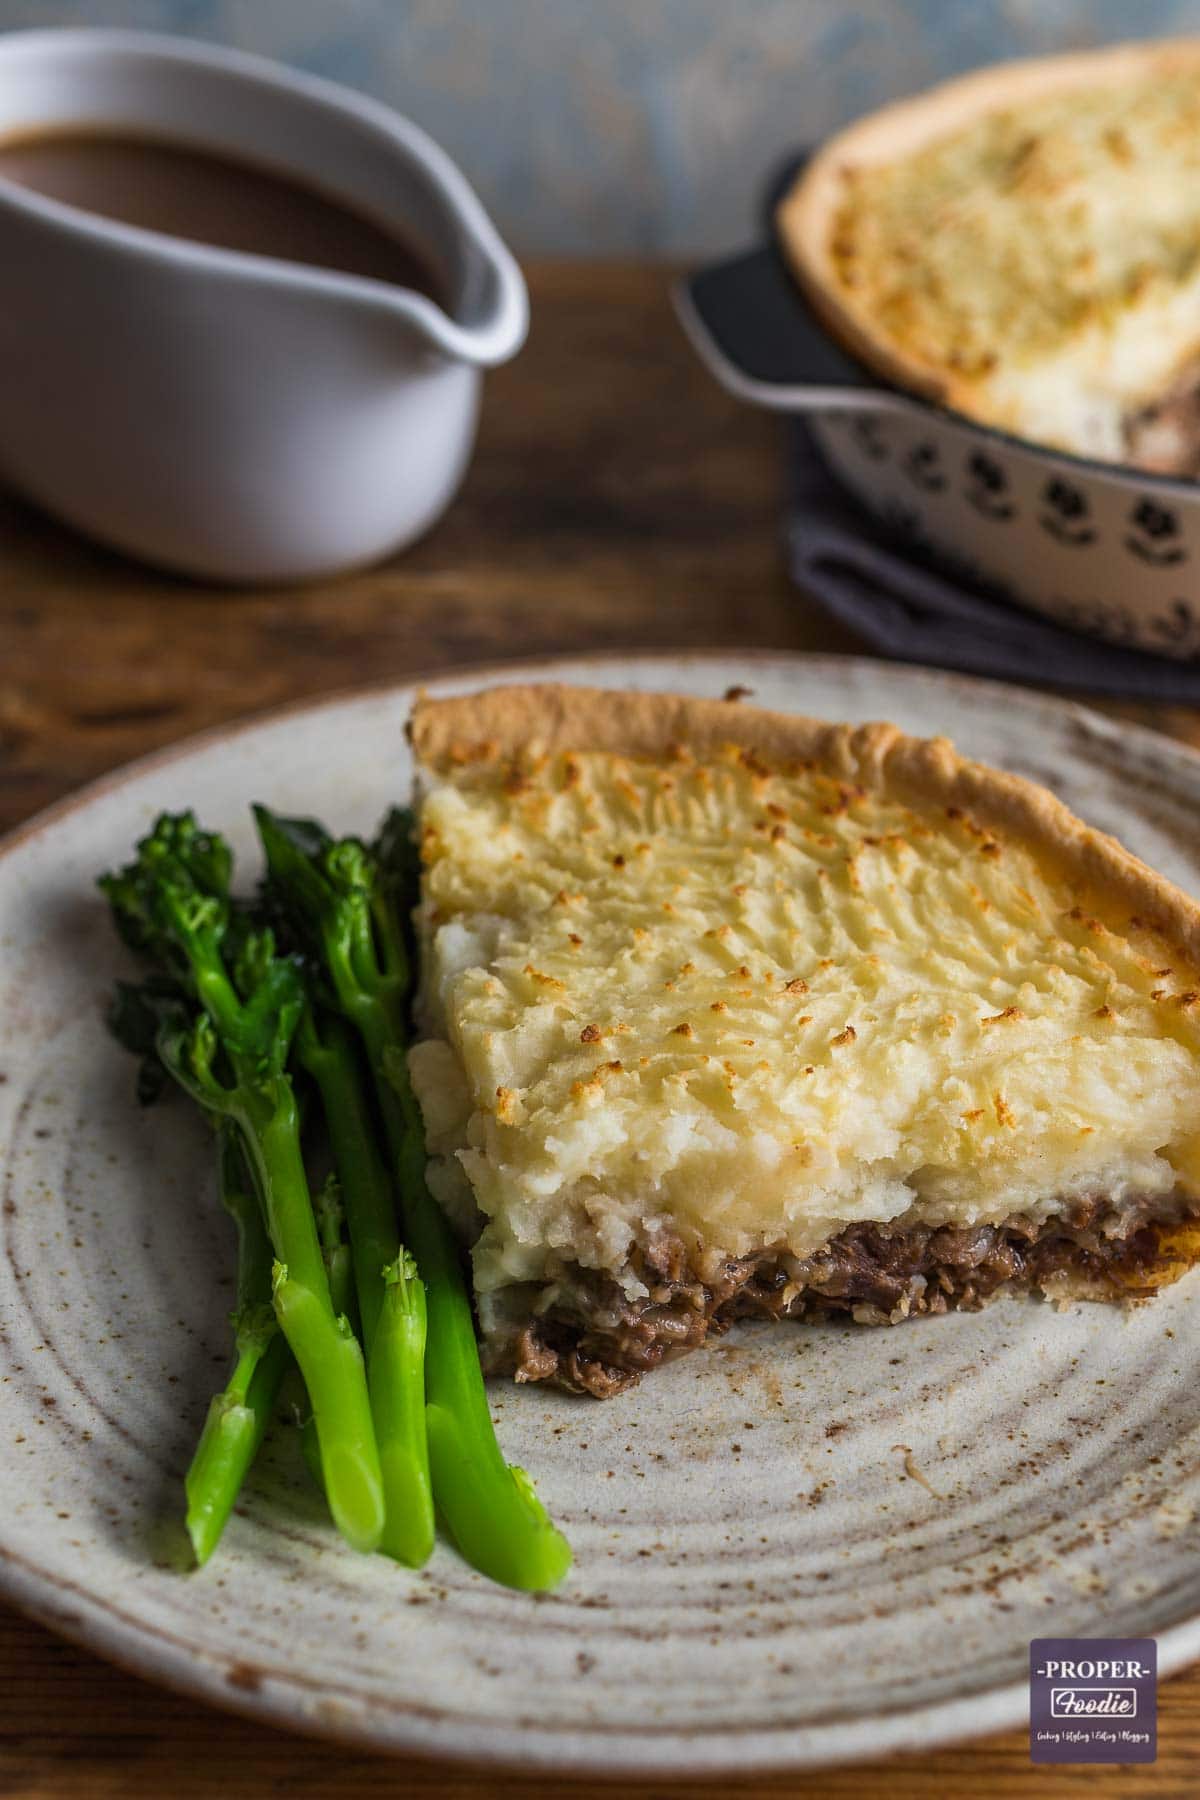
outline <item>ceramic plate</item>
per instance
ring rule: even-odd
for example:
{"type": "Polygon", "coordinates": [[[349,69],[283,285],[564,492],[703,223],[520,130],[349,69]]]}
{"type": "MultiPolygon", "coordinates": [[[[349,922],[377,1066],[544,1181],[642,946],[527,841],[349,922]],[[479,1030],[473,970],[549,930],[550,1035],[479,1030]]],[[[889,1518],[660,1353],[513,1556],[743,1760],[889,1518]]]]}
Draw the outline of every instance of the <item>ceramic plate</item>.
{"type": "MultiPolygon", "coordinates": [[[[113,777],[25,829],[0,856],[0,1324],[0,1575],[6,1596],[62,1631],[149,1677],[287,1725],[380,1748],[590,1770],[739,1771],[862,1757],[1021,1723],[1030,1637],[1156,1634],[1164,1673],[1200,1655],[1200,1352],[1196,1274],[1137,1311],[1003,1299],[986,1311],[875,1331],[840,1326],[744,1327],[607,1404],[497,1384],[494,1409],[505,1450],[529,1469],[575,1547],[576,1567],[560,1593],[532,1600],[489,1585],[442,1545],[421,1574],[348,1551],[333,1534],[286,1433],[266,1451],[216,1557],[202,1573],[181,1573],[177,1553],[180,1479],[211,1392],[227,1368],[232,1242],[212,1191],[207,1134],[184,1105],[137,1111],[130,1062],[105,1038],[100,1007],[121,960],[92,884],[97,871],[119,861],[161,808],[191,805],[250,857],[249,800],[365,830],[409,784],[402,728],[412,693],[400,689],[324,703],[209,737],[113,777]]],[[[763,704],[841,720],[885,717],[1039,780],[1191,891],[1200,894],[1200,758],[1167,741],[1021,691],[865,661],[770,657],[618,660],[553,666],[566,679],[717,694],[740,682],[763,704]]],[[[480,675],[432,685],[460,692],[480,675]]]]}

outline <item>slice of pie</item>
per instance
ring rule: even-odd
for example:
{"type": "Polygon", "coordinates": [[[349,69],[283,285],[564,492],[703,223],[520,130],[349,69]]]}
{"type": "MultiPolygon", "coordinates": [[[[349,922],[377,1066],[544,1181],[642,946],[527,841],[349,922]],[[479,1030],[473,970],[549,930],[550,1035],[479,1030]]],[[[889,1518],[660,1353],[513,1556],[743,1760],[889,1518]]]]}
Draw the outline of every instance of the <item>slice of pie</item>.
{"type": "Polygon", "coordinates": [[[1200,44],[1200,39],[1133,46],[993,67],[877,112],[829,141],[782,203],[778,223],[785,251],[819,312],[839,337],[884,376],[994,426],[1076,453],[1181,474],[1200,473],[1200,44]]]}
{"type": "Polygon", "coordinates": [[[1200,907],[1112,840],[1085,826],[1042,787],[962,759],[945,739],[917,740],[888,725],[834,726],[723,701],[532,685],[418,704],[410,724],[422,785],[421,1030],[410,1064],[429,1136],[431,1187],[472,1250],[480,1322],[489,1366],[605,1396],[743,1314],[796,1317],[840,1311],[868,1324],[977,1305],[1003,1287],[1107,1299],[1147,1293],[1200,1258],[1200,907]]]}

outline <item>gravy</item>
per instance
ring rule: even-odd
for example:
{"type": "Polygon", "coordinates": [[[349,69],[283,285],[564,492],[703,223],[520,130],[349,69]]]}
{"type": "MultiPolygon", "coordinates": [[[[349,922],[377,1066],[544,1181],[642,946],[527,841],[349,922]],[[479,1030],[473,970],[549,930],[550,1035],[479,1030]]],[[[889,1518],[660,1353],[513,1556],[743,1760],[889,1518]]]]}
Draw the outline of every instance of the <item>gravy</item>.
{"type": "Polygon", "coordinates": [[[0,140],[0,177],[93,214],[177,238],[371,278],[424,293],[440,301],[439,283],[422,257],[394,235],[354,209],[289,176],[218,153],[150,138],[77,131],[0,140]]]}

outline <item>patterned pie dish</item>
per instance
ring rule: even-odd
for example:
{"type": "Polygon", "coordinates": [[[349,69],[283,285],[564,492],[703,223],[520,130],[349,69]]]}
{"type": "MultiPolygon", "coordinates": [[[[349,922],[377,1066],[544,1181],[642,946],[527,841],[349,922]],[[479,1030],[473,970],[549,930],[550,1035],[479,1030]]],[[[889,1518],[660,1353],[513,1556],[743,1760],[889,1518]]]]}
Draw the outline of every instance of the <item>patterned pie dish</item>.
{"type": "Polygon", "coordinates": [[[1200,233],[1195,174],[1200,165],[1200,41],[1186,40],[996,66],[877,112],[837,135],[779,185],[769,251],[701,272],[678,296],[684,324],[706,364],[732,391],[757,404],[803,416],[830,471],[873,515],[916,549],[1003,598],[1115,643],[1181,659],[1200,654],[1200,494],[1194,481],[1200,444],[1195,353],[1200,233]]]}

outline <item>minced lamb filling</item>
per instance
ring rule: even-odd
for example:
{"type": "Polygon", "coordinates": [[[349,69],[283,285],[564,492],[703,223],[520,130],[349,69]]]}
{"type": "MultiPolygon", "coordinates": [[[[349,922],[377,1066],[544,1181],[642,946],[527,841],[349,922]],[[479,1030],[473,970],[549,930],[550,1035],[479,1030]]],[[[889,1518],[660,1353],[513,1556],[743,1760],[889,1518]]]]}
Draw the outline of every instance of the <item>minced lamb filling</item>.
{"type": "Polygon", "coordinates": [[[1200,477],[1200,370],[1193,362],[1159,401],[1126,417],[1124,427],[1128,465],[1154,473],[1189,479],[1200,477]]]}
{"type": "Polygon", "coordinates": [[[1001,1288],[1044,1291],[1050,1297],[1139,1298],[1151,1294],[1173,1267],[1171,1235],[1194,1212],[1156,1196],[1126,1203],[1117,1213],[1100,1197],[1077,1201],[1059,1215],[1038,1223],[1017,1214],[999,1226],[894,1228],[865,1224],[843,1230],[815,1255],[800,1259],[774,1247],[741,1259],[723,1259],[701,1272],[690,1264],[681,1240],[668,1236],[639,1257],[635,1273],[648,1294],[632,1301],[621,1283],[600,1272],[568,1264],[535,1299],[529,1316],[491,1344],[491,1368],[523,1382],[548,1381],[569,1390],[608,1399],[675,1355],[697,1347],[741,1318],[799,1319],[847,1313],[860,1324],[888,1324],[919,1315],[978,1309],[1001,1288]]]}

